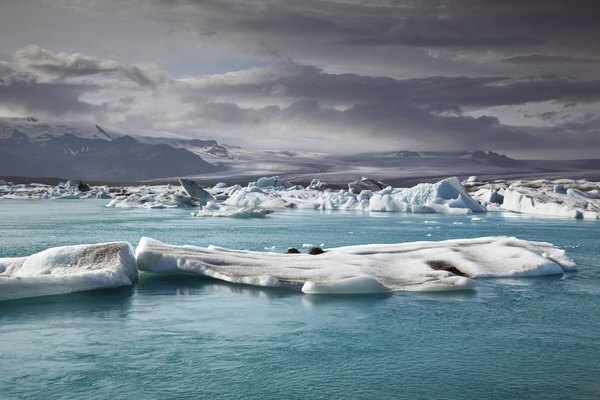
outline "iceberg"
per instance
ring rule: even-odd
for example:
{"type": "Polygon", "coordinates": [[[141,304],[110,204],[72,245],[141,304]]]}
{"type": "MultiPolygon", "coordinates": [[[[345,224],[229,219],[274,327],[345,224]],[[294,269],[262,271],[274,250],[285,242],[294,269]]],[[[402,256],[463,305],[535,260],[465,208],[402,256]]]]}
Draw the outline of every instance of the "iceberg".
{"type": "Polygon", "coordinates": [[[137,278],[137,271],[133,248],[128,242],[116,242],[99,244],[66,246],[47,249],[27,257],[11,258],[0,258],[0,300],[4,300],[42,296],[109,288],[113,288],[132,285],[137,278]]]}
{"type": "Polygon", "coordinates": [[[569,189],[565,191],[561,187],[557,190],[540,188],[537,189],[513,184],[505,190],[503,200],[501,207],[507,210],[520,213],[571,218],[598,220],[600,219],[600,200],[578,189],[569,189]]]}
{"type": "Polygon", "coordinates": [[[428,183],[421,183],[412,188],[403,190],[395,190],[389,187],[374,194],[369,203],[369,211],[392,211],[425,212],[455,214],[470,214],[474,212],[487,212],[486,208],[473,199],[469,195],[456,177],[452,177],[438,182],[434,184],[428,183]]]}
{"type": "Polygon", "coordinates": [[[291,183],[287,181],[282,179],[278,176],[274,176],[269,178],[265,177],[260,178],[255,182],[250,182],[248,185],[249,188],[253,186],[259,188],[272,188],[282,190],[288,189],[295,186],[291,183]]]}
{"type": "Polygon", "coordinates": [[[184,190],[190,197],[199,201],[199,205],[202,206],[206,205],[210,201],[214,201],[215,199],[212,194],[207,191],[191,180],[185,179],[179,179],[179,181],[184,190]]]}
{"type": "Polygon", "coordinates": [[[475,279],[485,277],[515,277],[558,274],[576,270],[576,265],[563,251],[548,243],[526,241],[511,237],[490,237],[429,242],[418,242],[398,244],[373,244],[325,249],[324,253],[318,255],[302,254],[283,254],[234,250],[214,246],[204,247],[171,245],[143,236],[136,249],[136,262],[139,270],[161,273],[192,273],[234,283],[271,287],[286,287],[299,288],[302,292],[311,294],[372,293],[402,291],[446,291],[475,289],[475,279]]]}
{"type": "Polygon", "coordinates": [[[348,184],[348,190],[354,193],[358,194],[364,190],[368,190],[375,191],[383,189],[387,187],[387,185],[379,181],[366,177],[362,177],[361,180],[357,180],[348,184]]]}

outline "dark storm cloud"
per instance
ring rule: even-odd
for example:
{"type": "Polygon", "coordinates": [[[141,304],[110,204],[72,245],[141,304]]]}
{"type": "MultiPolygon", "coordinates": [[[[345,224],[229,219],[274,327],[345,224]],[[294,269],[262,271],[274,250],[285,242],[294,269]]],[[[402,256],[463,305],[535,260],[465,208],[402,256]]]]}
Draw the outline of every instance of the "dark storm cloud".
{"type": "MultiPolygon", "coordinates": [[[[387,13],[387,18],[395,20],[395,23],[382,24],[370,35],[356,36],[345,41],[352,44],[388,45],[392,44],[414,46],[439,47],[495,47],[556,44],[571,40],[593,44],[600,35],[596,17],[600,11],[600,4],[595,1],[579,1],[566,3],[560,0],[508,1],[484,0],[434,0],[428,1],[407,3],[406,7],[394,7],[382,11],[387,13]]],[[[382,12],[381,18],[385,21],[386,17],[382,12]]]]}
{"type": "Polygon", "coordinates": [[[192,101],[198,96],[265,97],[275,97],[278,93],[291,98],[316,99],[322,102],[330,102],[346,104],[360,102],[375,102],[430,107],[442,104],[452,107],[482,107],[523,104],[530,102],[556,101],[573,102],[589,102],[600,101],[600,81],[581,81],[558,76],[548,76],[533,78],[513,79],[505,77],[433,77],[401,80],[384,77],[372,77],[353,74],[330,74],[312,66],[288,64],[278,68],[269,69],[257,76],[253,75],[243,80],[223,80],[205,83],[197,89],[183,88],[185,100],[192,101]]]}
{"type": "Polygon", "coordinates": [[[34,73],[16,68],[7,62],[0,62],[0,106],[10,110],[28,113],[38,113],[46,115],[83,114],[97,111],[98,107],[81,100],[84,95],[98,92],[102,88],[97,85],[86,83],[79,83],[47,82],[41,81],[34,73]]]}
{"type": "Polygon", "coordinates": [[[595,121],[577,119],[600,103],[600,78],[597,74],[600,2],[586,0],[567,2],[560,0],[427,0],[305,0],[297,3],[284,0],[139,0],[123,1],[77,0],[49,0],[35,7],[26,2],[0,4],[0,23],[18,33],[13,46],[9,35],[0,37],[0,43],[10,55],[18,49],[14,64],[0,64],[1,101],[4,106],[18,104],[24,111],[53,108],[58,113],[76,110],[86,115],[90,108],[102,108],[91,115],[119,114],[118,119],[133,124],[139,121],[167,132],[248,139],[246,143],[257,143],[265,131],[282,143],[292,143],[297,136],[336,138],[339,151],[358,148],[376,137],[380,148],[394,146],[403,139],[420,148],[487,149],[532,149],[585,146],[600,149],[595,121]],[[59,105],[45,104],[55,90],[59,105]],[[132,104],[122,105],[117,99],[132,96],[132,104]],[[45,23],[47,12],[60,22],[45,23]],[[17,24],[5,15],[17,15],[23,20],[17,24]],[[157,78],[158,70],[165,70],[164,80],[157,78]],[[43,94],[36,104],[35,91],[43,94]],[[54,32],[45,38],[39,32],[54,32]],[[78,40],[77,31],[86,36],[78,40]]]}
{"type": "Polygon", "coordinates": [[[326,130],[337,132],[337,136],[349,139],[368,136],[374,141],[381,141],[393,143],[418,143],[416,150],[459,150],[498,149],[505,151],[533,148],[540,150],[559,148],[569,149],[583,144],[593,147],[600,147],[600,119],[593,118],[566,125],[560,128],[546,128],[516,127],[503,124],[495,117],[483,116],[478,118],[456,115],[438,115],[413,106],[374,102],[357,104],[345,110],[341,110],[321,105],[316,100],[300,100],[284,108],[273,106],[258,108],[244,108],[232,103],[201,103],[191,112],[185,116],[186,120],[204,121],[207,117],[222,124],[234,124],[246,127],[250,130],[271,125],[284,123],[294,126],[301,123],[305,131],[326,130]],[[571,135],[564,135],[567,130],[571,135]]]}
{"type": "Polygon", "coordinates": [[[567,42],[575,42],[579,45],[595,46],[600,36],[600,28],[596,18],[600,13],[600,3],[593,0],[583,0],[566,3],[562,0],[505,1],[482,0],[374,1],[365,2],[308,0],[301,2],[291,2],[280,0],[247,0],[241,1],[227,0],[198,2],[192,1],[181,1],[176,4],[198,12],[198,26],[213,32],[229,32],[234,31],[251,34],[317,37],[322,39],[359,46],[390,45],[425,47],[499,47],[533,45],[561,45],[567,42]]]}
{"type": "Polygon", "coordinates": [[[10,110],[21,111],[28,113],[39,113],[47,115],[62,115],[70,113],[82,114],[97,111],[97,107],[79,99],[85,94],[96,92],[100,87],[88,84],[71,84],[38,82],[34,76],[3,70],[0,66],[0,105],[10,110]]]}

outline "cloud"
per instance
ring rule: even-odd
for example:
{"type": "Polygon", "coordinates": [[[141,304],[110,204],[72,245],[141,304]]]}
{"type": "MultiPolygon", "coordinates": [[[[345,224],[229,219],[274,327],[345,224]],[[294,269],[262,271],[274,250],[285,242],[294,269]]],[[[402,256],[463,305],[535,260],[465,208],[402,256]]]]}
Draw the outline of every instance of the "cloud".
{"type": "Polygon", "coordinates": [[[360,102],[376,102],[396,104],[405,104],[422,107],[438,106],[442,104],[447,107],[483,107],[524,104],[530,102],[558,101],[563,102],[591,102],[600,101],[600,81],[582,81],[561,76],[528,77],[517,79],[505,77],[433,77],[401,80],[385,77],[375,77],[352,74],[331,74],[313,66],[286,63],[277,67],[260,68],[201,79],[184,81],[188,85],[180,88],[185,101],[192,101],[196,98],[210,96],[235,99],[254,99],[275,100],[279,97],[293,99],[316,99],[323,103],[349,105],[360,102]]]}
{"type": "Polygon", "coordinates": [[[18,50],[15,54],[15,58],[22,67],[62,81],[75,77],[89,76],[101,74],[120,73],[127,78],[142,87],[154,88],[156,84],[149,76],[142,71],[140,67],[133,65],[127,66],[121,65],[113,60],[103,60],[96,58],[75,53],[71,54],[65,53],[54,53],[35,45],[30,45],[18,50]]]}
{"type": "Polygon", "coordinates": [[[544,55],[535,54],[531,55],[521,56],[516,56],[508,58],[501,60],[503,62],[509,64],[525,64],[523,65],[538,64],[557,63],[566,64],[572,63],[579,64],[600,64],[600,60],[596,59],[588,58],[584,58],[570,57],[555,55],[544,55]]]}
{"type": "Polygon", "coordinates": [[[531,153],[549,148],[600,149],[594,123],[580,118],[600,105],[600,83],[596,69],[600,27],[596,22],[600,3],[584,0],[569,3],[559,0],[506,1],[484,0],[366,0],[308,0],[296,3],[283,0],[133,0],[129,1],[49,0],[41,3],[7,2],[0,4],[0,24],[4,27],[2,60],[15,54],[14,63],[0,63],[0,103],[26,113],[67,114],[91,118],[105,118],[122,123],[121,130],[151,129],[260,147],[316,146],[306,138],[319,138],[334,151],[399,148],[528,149],[531,153]]]}
{"type": "Polygon", "coordinates": [[[99,91],[101,87],[90,84],[79,84],[49,83],[39,82],[35,76],[4,68],[0,65],[0,104],[7,109],[29,113],[40,113],[48,115],[63,115],[71,113],[82,114],[96,111],[97,107],[80,99],[83,95],[99,91]]]}
{"type": "Polygon", "coordinates": [[[54,53],[34,45],[17,50],[15,54],[15,63],[0,62],[0,103],[5,109],[17,112],[41,114],[54,117],[67,115],[87,118],[100,115],[104,112],[125,112],[129,111],[123,104],[118,107],[111,106],[110,101],[103,104],[97,104],[84,99],[96,96],[110,89],[127,90],[125,86],[111,84],[104,79],[94,80],[100,74],[118,73],[138,86],[152,88],[156,88],[156,82],[137,66],[124,66],[114,61],[95,58],[78,54],[54,53]]]}

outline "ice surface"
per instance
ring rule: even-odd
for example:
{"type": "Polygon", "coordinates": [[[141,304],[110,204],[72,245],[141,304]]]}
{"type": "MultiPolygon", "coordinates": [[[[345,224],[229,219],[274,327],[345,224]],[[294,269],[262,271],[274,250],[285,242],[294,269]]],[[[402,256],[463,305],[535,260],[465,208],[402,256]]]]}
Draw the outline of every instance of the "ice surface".
{"type": "Polygon", "coordinates": [[[125,242],[67,246],[47,249],[27,257],[13,258],[0,258],[0,300],[42,296],[132,285],[137,277],[137,272],[133,250],[130,244],[125,242]]]}
{"type": "Polygon", "coordinates": [[[264,286],[286,286],[297,287],[306,293],[366,293],[392,291],[433,291],[474,289],[474,278],[489,277],[511,277],[558,274],[577,268],[564,252],[548,243],[533,242],[507,237],[490,237],[432,242],[419,242],[399,244],[374,244],[326,249],[325,253],[315,256],[307,254],[281,254],[233,250],[211,246],[207,248],[169,245],[144,236],[135,250],[138,268],[143,271],[162,272],[189,272],[230,282],[264,286]]]}

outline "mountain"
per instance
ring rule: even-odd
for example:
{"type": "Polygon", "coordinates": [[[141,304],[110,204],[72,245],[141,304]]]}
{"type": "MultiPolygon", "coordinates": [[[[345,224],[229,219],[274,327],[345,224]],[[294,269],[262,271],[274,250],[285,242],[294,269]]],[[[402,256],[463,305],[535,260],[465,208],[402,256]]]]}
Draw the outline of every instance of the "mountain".
{"type": "Polygon", "coordinates": [[[33,118],[0,118],[0,176],[56,177],[73,179],[109,181],[142,181],[165,178],[189,178],[194,180],[212,182],[247,182],[261,177],[278,175],[288,180],[309,183],[315,178],[331,184],[351,182],[364,176],[399,185],[407,185],[425,181],[435,181],[448,176],[467,177],[473,175],[490,178],[523,177],[557,178],[562,177],[584,177],[600,179],[600,160],[516,160],[492,151],[417,151],[406,149],[385,152],[348,155],[323,154],[315,152],[245,148],[223,144],[211,139],[173,137],[130,136],[88,123],[49,123],[33,118]]]}
{"type": "Polygon", "coordinates": [[[234,159],[234,157],[229,150],[236,147],[220,144],[216,140],[208,139],[193,139],[173,138],[151,137],[143,136],[138,138],[142,143],[155,144],[166,144],[176,148],[185,148],[199,155],[227,159],[234,159]]]}
{"type": "MultiPolygon", "coordinates": [[[[212,173],[223,170],[223,166],[216,166],[205,161],[198,155],[186,149],[173,147],[166,144],[149,144],[127,135],[116,135],[108,133],[98,126],[85,130],[78,130],[74,127],[65,125],[56,126],[40,124],[35,119],[29,126],[28,134],[23,133],[15,124],[0,123],[0,176],[59,177],[74,179],[112,181],[134,181],[212,173]]],[[[18,121],[22,125],[29,121],[18,121]]]]}

